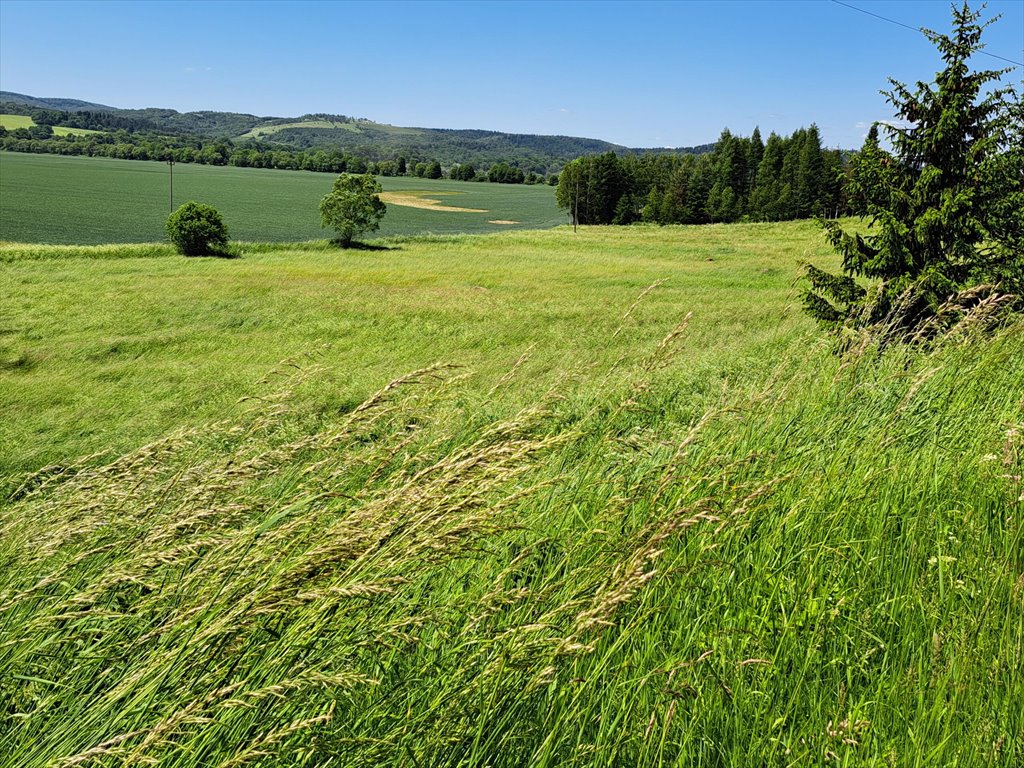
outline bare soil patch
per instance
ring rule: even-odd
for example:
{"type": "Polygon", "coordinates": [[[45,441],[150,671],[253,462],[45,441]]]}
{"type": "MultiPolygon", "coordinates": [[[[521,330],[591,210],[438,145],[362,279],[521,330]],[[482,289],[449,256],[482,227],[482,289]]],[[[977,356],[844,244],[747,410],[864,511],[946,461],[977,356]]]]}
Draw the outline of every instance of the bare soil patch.
{"type": "Polygon", "coordinates": [[[427,197],[423,195],[444,195],[453,193],[448,193],[409,191],[382,192],[377,196],[385,203],[408,207],[430,210],[453,212],[463,212],[482,213],[489,212],[485,209],[480,209],[445,205],[442,200],[427,197]]]}

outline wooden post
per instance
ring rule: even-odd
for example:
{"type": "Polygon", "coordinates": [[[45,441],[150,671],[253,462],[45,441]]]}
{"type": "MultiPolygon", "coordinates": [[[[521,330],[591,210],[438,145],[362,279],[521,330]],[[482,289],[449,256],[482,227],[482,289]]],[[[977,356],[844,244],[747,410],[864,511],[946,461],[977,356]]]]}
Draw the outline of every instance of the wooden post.
{"type": "Polygon", "coordinates": [[[575,198],[574,199],[574,211],[573,215],[574,235],[577,231],[578,217],[579,185],[579,177],[577,177],[575,198]]]}
{"type": "Polygon", "coordinates": [[[170,207],[170,211],[172,214],[174,210],[173,201],[173,171],[174,161],[173,157],[169,157],[167,161],[169,168],[170,187],[169,200],[170,207]]]}

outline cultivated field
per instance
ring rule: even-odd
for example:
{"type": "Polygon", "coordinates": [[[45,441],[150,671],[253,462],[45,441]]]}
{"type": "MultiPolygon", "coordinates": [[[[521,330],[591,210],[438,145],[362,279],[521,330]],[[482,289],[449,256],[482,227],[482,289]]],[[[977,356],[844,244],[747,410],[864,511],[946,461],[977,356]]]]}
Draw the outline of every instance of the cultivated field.
{"type": "MultiPolygon", "coordinates": [[[[0,241],[93,244],[116,242],[155,242],[165,240],[164,224],[169,212],[169,167],[162,163],[99,158],[54,156],[0,152],[0,241]]],[[[174,198],[176,206],[192,199],[212,205],[221,212],[233,239],[273,242],[306,240],[333,235],[320,227],[318,203],[332,185],[335,175],[306,172],[207,166],[181,163],[174,166],[174,198]]],[[[391,204],[377,237],[426,233],[494,232],[510,228],[545,228],[566,222],[566,217],[556,206],[553,187],[506,185],[397,177],[379,179],[386,191],[415,197],[441,193],[448,206],[475,209],[467,213],[391,204]],[[510,221],[516,224],[497,224],[493,221],[510,221]]]]}
{"type": "Polygon", "coordinates": [[[794,279],[800,258],[835,265],[815,225],[803,224],[606,228],[384,240],[382,250],[341,252],[322,245],[242,247],[243,259],[184,259],[163,246],[0,248],[0,447],[4,463],[0,529],[0,765],[338,766],[1017,766],[1024,760],[1024,467],[1024,327],[914,355],[898,349],[839,359],[800,311],[794,279]]]}

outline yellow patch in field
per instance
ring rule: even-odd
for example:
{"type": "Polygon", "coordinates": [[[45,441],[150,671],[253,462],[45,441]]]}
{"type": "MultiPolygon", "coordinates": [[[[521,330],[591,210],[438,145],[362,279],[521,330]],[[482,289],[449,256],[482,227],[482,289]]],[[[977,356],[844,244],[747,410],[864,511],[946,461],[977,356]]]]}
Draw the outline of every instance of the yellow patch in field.
{"type": "Polygon", "coordinates": [[[502,225],[514,225],[522,222],[511,220],[490,220],[487,222],[491,224],[502,225]]]}
{"type": "Polygon", "coordinates": [[[482,213],[489,212],[485,209],[480,209],[445,205],[441,200],[425,197],[426,194],[437,195],[449,195],[454,193],[439,192],[395,191],[380,193],[378,196],[383,202],[396,205],[430,210],[450,212],[465,212],[482,213]]]}

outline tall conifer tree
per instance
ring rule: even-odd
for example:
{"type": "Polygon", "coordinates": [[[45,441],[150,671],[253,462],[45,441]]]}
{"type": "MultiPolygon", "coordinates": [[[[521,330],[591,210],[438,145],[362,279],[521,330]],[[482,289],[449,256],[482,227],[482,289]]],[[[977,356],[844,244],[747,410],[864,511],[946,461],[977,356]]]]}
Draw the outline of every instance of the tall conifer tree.
{"type": "Polygon", "coordinates": [[[795,185],[797,217],[806,217],[820,214],[820,200],[825,166],[823,161],[820,133],[816,125],[812,124],[804,133],[798,156],[795,185]]]}
{"type": "Polygon", "coordinates": [[[810,285],[803,298],[807,312],[825,323],[863,325],[885,322],[898,333],[912,333],[936,313],[940,304],[959,291],[998,280],[1006,291],[1024,290],[1024,254],[1020,250],[1024,153],[1012,143],[1020,134],[1020,103],[1011,88],[984,88],[1010,70],[970,71],[969,57],[983,48],[981,37],[985,26],[967,4],[954,9],[951,35],[923,31],[936,46],[945,65],[931,84],[919,82],[915,91],[890,78],[892,90],[885,93],[900,122],[886,126],[893,149],[891,158],[881,153],[863,158],[861,194],[876,231],[866,236],[844,231],[835,221],[825,222],[830,241],[843,257],[843,275],[833,275],[808,266],[810,285]],[[857,276],[875,279],[881,282],[871,293],[856,282],[857,276]]]}
{"type": "Polygon", "coordinates": [[[879,198],[884,193],[885,177],[885,169],[889,161],[888,155],[880,147],[878,124],[876,123],[871,126],[861,149],[851,160],[848,188],[849,199],[854,213],[861,216],[868,215],[869,201],[879,198]]]}
{"type": "Polygon", "coordinates": [[[759,127],[755,126],[751,135],[749,142],[749,149],[747,161],[747,172],[748,176],[747,187],[748,195],[753,191],[756,177],[765,148],[759,127]]]}

